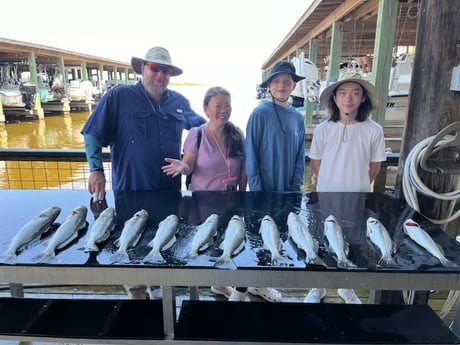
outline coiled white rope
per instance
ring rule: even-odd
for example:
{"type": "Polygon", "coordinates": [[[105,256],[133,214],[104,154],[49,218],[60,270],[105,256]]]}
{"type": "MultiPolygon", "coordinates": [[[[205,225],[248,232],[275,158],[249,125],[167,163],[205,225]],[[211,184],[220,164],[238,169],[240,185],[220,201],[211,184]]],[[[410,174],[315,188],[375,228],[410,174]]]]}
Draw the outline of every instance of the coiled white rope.
{"type": "MultiPolygon", "coordinates": [[[[450,207],[449,208],[451,214],[454,210],[456,201],[460,199],[460,190],[444,193],[438,193],[433,191],[426,186],[420,178],[417,171],[421,161],[426,152],[427,148],[435,136],[431,136],[421,141],[411,150],[406,159],[404,167],[402,181],[403,192],[407,203],[419,213],[420,209],[417,197],[417,192],[423,195],[437,199],[451,201],[450,207]]],[[[457,210],[454,214],[445,219],[437,220],[430,219],[430,221],[436,224],[443,224],[448,223],[460,216],[460,210],[457,210]]],[[[454,136],[448,135],[439,141],[435,148],[439,147],[446,143],[451,142],[454,136]]]]}

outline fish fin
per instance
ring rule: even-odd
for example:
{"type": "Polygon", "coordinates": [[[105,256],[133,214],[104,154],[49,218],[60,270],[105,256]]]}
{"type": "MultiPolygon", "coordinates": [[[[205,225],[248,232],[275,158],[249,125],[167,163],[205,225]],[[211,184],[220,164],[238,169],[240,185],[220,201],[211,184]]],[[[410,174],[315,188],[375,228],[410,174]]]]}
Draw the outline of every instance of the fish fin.
{"type": "Polygon", "coordinates": [[[142,233],[140,233],[133,241],[130,246],[131,248],[136,246],[138,243],[141,237],[142,233]]]}
{"type": "Polygon", "coordinates": [[[234,256],[238,254],[242,251],[243,251],[245,247],[246,241],[244,241],[246,240],[242,241],[240,245],[232,252],[232,256],[234,256]]]}
{"type": "Polygon", "coordinates": [[[177,237],[175,236],[173,236],[168,243],[163,246],[162,250],[166,250],[173,246],[176,241],[177,241],[177,237]]]}
{"type": "Polygon", "coordinates": [[[70,237],[63,242],[59,244],[56,248],[57,249],[61,249],[68,245],[70,243],[77,238],[78,234],[77,232],[74,232],[70,237]]]}
{"type": "Polygon", "coordinates": [[[206,250],[211,247],[214,243],[214,239],[211,238],[210,240],[202,244],[202,245],[198,250],[198,252],[201,252],[206,250]]]}
{"type": "Polygon", "coordinates": [[[435,244],[440,252],[443,254],[441,255],[445,255],[444,249],[439,244],[435,242],[435,244]]]}

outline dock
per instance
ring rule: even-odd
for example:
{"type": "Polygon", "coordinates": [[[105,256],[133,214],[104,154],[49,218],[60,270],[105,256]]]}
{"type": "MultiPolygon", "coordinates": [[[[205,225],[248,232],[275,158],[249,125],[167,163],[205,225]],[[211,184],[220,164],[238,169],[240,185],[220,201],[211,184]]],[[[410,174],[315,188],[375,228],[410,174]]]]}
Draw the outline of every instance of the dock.
{"type": "Polygon", "coordinates": [[[0,67],[6,71],[2,75],[7,77],[0,81],[0,92],[2,99],[7,97],[6,93],[16,93],[18,100],[16,105],[12,106],[6,103],[0,104],[0,122],[5,122],[5,116],[15,116],[21,118],[41,118],[47,114],[58,113],[64,114],[74,111],[91,111],[104,92],[110,87],[122,83],[132,83],[136,81],[137,77],[129,62],[123,62],[42,45],[0,37],[0,67]]]}

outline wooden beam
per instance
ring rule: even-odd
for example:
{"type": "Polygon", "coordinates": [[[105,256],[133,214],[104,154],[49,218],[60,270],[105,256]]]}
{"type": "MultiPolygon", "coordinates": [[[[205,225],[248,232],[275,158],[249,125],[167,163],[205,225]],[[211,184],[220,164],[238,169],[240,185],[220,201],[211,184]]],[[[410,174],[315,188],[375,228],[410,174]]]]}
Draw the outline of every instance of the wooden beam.
{"type": "Polygon", "coordinates": [[[378,96],[380,100],[380,107],[373,113],[373,120],[374,120],[383,126],[385,121],[386,106],[386,102],[388,98],[388,93],[389,77],[391,68],[393,47],[395,38],[396,23],[398,3],[393,0],[380,0],[379,4],[377,22],[376,35],[374,51],[374,57],[372,73],[372,81],[376,87],[378,96]]]}

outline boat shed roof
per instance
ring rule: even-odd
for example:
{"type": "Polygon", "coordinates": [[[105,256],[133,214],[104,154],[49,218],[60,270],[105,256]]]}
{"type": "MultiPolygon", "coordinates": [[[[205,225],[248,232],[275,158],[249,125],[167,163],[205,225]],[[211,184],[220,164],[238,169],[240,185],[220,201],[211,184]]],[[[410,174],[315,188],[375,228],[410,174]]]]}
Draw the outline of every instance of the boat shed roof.
{"type": "MultiPolygon", "coordinates": [[[[277,61],[284,60],[296,55],[299,50],[304,52],[308,58],[309,41],[313,41],[317,48],[317,61],[314,61],[320,70],[326,66],[331,43],[331,34],[333,22],[340,22],[340,29],[343,33],[342,57],[354,57],[367,55],[373,53],[376,34],[376,29],[379,0],[314,0],[305,12],[274,51],[262,65],[262,71],[269,70],[277,61]]],[[[394,46],[415,46],[420,0],[398,0],[398,14],[394,42],[394,46]]]]}
{"type": "Polygon", "coordinates": [[[123,71],[127,68],[129,73],[134,73],[130,63],[122,62],[104,58],[83,54],[71,51],[42,45],[14,40],[0,37],[0,63],[10,63],[27,64],[31,53],[35,53],[36,64],[51,65],[58,63],[57,58],[63,58],[66,67],[80,67],[84,61],[87,68],[98,69],[101,64],[104,66],[104,70],[112,72],[116,66],[118,71],[123,71]]]}

